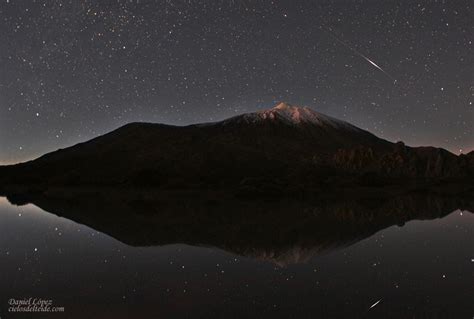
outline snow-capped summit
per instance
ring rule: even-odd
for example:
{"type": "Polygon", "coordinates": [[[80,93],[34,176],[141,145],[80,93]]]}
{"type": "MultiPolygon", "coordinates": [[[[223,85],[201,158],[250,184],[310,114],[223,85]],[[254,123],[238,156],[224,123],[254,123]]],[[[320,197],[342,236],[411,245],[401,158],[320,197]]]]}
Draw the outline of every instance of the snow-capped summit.
{"type": "Polygon", "coordinates": [[[303,106],[296,106],[285,102],[279,103],[271,109],[263,111],[262,112],[263,115],[273,115],[278,114],[278,116],[290,122],[295,124],[302,123],[310,123],[319,125],[323,125],[340,126],[342,125],[347,126],[353,126],[348,123],[342,121],[323,114],[315,111],[309,107],[303,106]]]}
{"type": "Polygon", "coordinates": [[[339,120],[318,112],[306,106],[301,107],[284,102],[280,102],[272,108],[252,113],[248,113],[225,120],[223,123],[226,124],[238,122],[255,123],[263,121],[279,121],[291,125],[296,125],[307,124],[322,127],[328,127],[348,130],[359,130],[358,128],[346,122],[339,120]]]}

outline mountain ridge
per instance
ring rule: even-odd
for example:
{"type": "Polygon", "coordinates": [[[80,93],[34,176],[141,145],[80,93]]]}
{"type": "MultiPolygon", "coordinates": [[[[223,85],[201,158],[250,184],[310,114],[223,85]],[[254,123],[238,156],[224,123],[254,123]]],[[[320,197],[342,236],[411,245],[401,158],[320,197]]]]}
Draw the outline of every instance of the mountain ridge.
{"type": "Polygon", "coordinates": [[[34,186],[43,189],[52,186],[84,186],[184,188],[223,188],[231,187],[255,191],[285,188],[307,188],[313,186],[354,183],[374,185],[400,180],[467,179],[474,175],[474,154],[457,156],[441,148],[422,147],[416,148],[407,146],[401,142],[395,143],[389,142],[351,124],[317,112],[307,107],[298,107],[283,102],[270,109],[235,116],[221,121],[183,126],[137,122],[129,123],[99,137],[43,155],[35,160],[10,166],[0,167],[0,188],[8,189],[9,185],[34,186]]]}

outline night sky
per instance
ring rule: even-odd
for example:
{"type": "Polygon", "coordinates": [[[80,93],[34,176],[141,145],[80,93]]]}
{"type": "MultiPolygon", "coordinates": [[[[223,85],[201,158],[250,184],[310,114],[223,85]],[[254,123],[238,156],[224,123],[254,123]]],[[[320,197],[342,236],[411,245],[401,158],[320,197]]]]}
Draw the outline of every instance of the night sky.
{"type": "Polygon", "coordinates": [[[272,107],[277,100],[309,106],[318,111],[347,121],[392,141],[402,140],[411,145],[432,145],[446,148],[457,154],[474,150],[474,62],[472,45],[474,30],[472,1],[280,1],[246,0],[88,1],[29,1],[1,0],[0,9],[0,164],[29,160],[47,152],[98,136],[131,121],[144,121],[181,125],[218,120],[238,114],[272,107]]]}

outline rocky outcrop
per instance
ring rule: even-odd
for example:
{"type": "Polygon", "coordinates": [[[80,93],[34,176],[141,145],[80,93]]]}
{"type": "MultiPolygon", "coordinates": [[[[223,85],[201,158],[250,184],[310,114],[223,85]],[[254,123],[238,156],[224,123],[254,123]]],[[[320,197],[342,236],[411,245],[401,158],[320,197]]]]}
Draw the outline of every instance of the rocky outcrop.
{"type": "Polygon", "coordinates": [[[398,178],[402,177],[411,178],[428,178],[432,179],[441,178],[463,178],[473,173],[470,169],[469,158],[457,156],[443,149],[431,147],[421,147],[415,148],[406,146],[401,142],[397,142],[390,150],[383,152],[378,152],[367,146],[362,146],[351,149],[340,149],[334,154],[333,159],[335,166],[339,169],[355,174],[362,174],[373,173],[385,177],[389,177],[398,178]]]}

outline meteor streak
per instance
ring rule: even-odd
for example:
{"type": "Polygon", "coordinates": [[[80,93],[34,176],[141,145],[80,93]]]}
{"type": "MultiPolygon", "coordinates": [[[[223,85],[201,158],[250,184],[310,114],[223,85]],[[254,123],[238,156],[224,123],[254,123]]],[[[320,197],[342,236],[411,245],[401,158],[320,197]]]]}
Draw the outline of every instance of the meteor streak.
{"type": "Polygon", "coordinates": [[[357,50],[345,42],[340,39],[329,29],[328,29],[332,37],[337,41],[355,53],[361,57],[376,68],[382,72],[388,77],[396,84],[397,80],[373,61],[357,50]]]}
{"type": "Polygon", "coordinates": [[[369,311],[371,309],[381,302],[382,299],[379,300],[373,304],[369,307],[369,311]]]}

